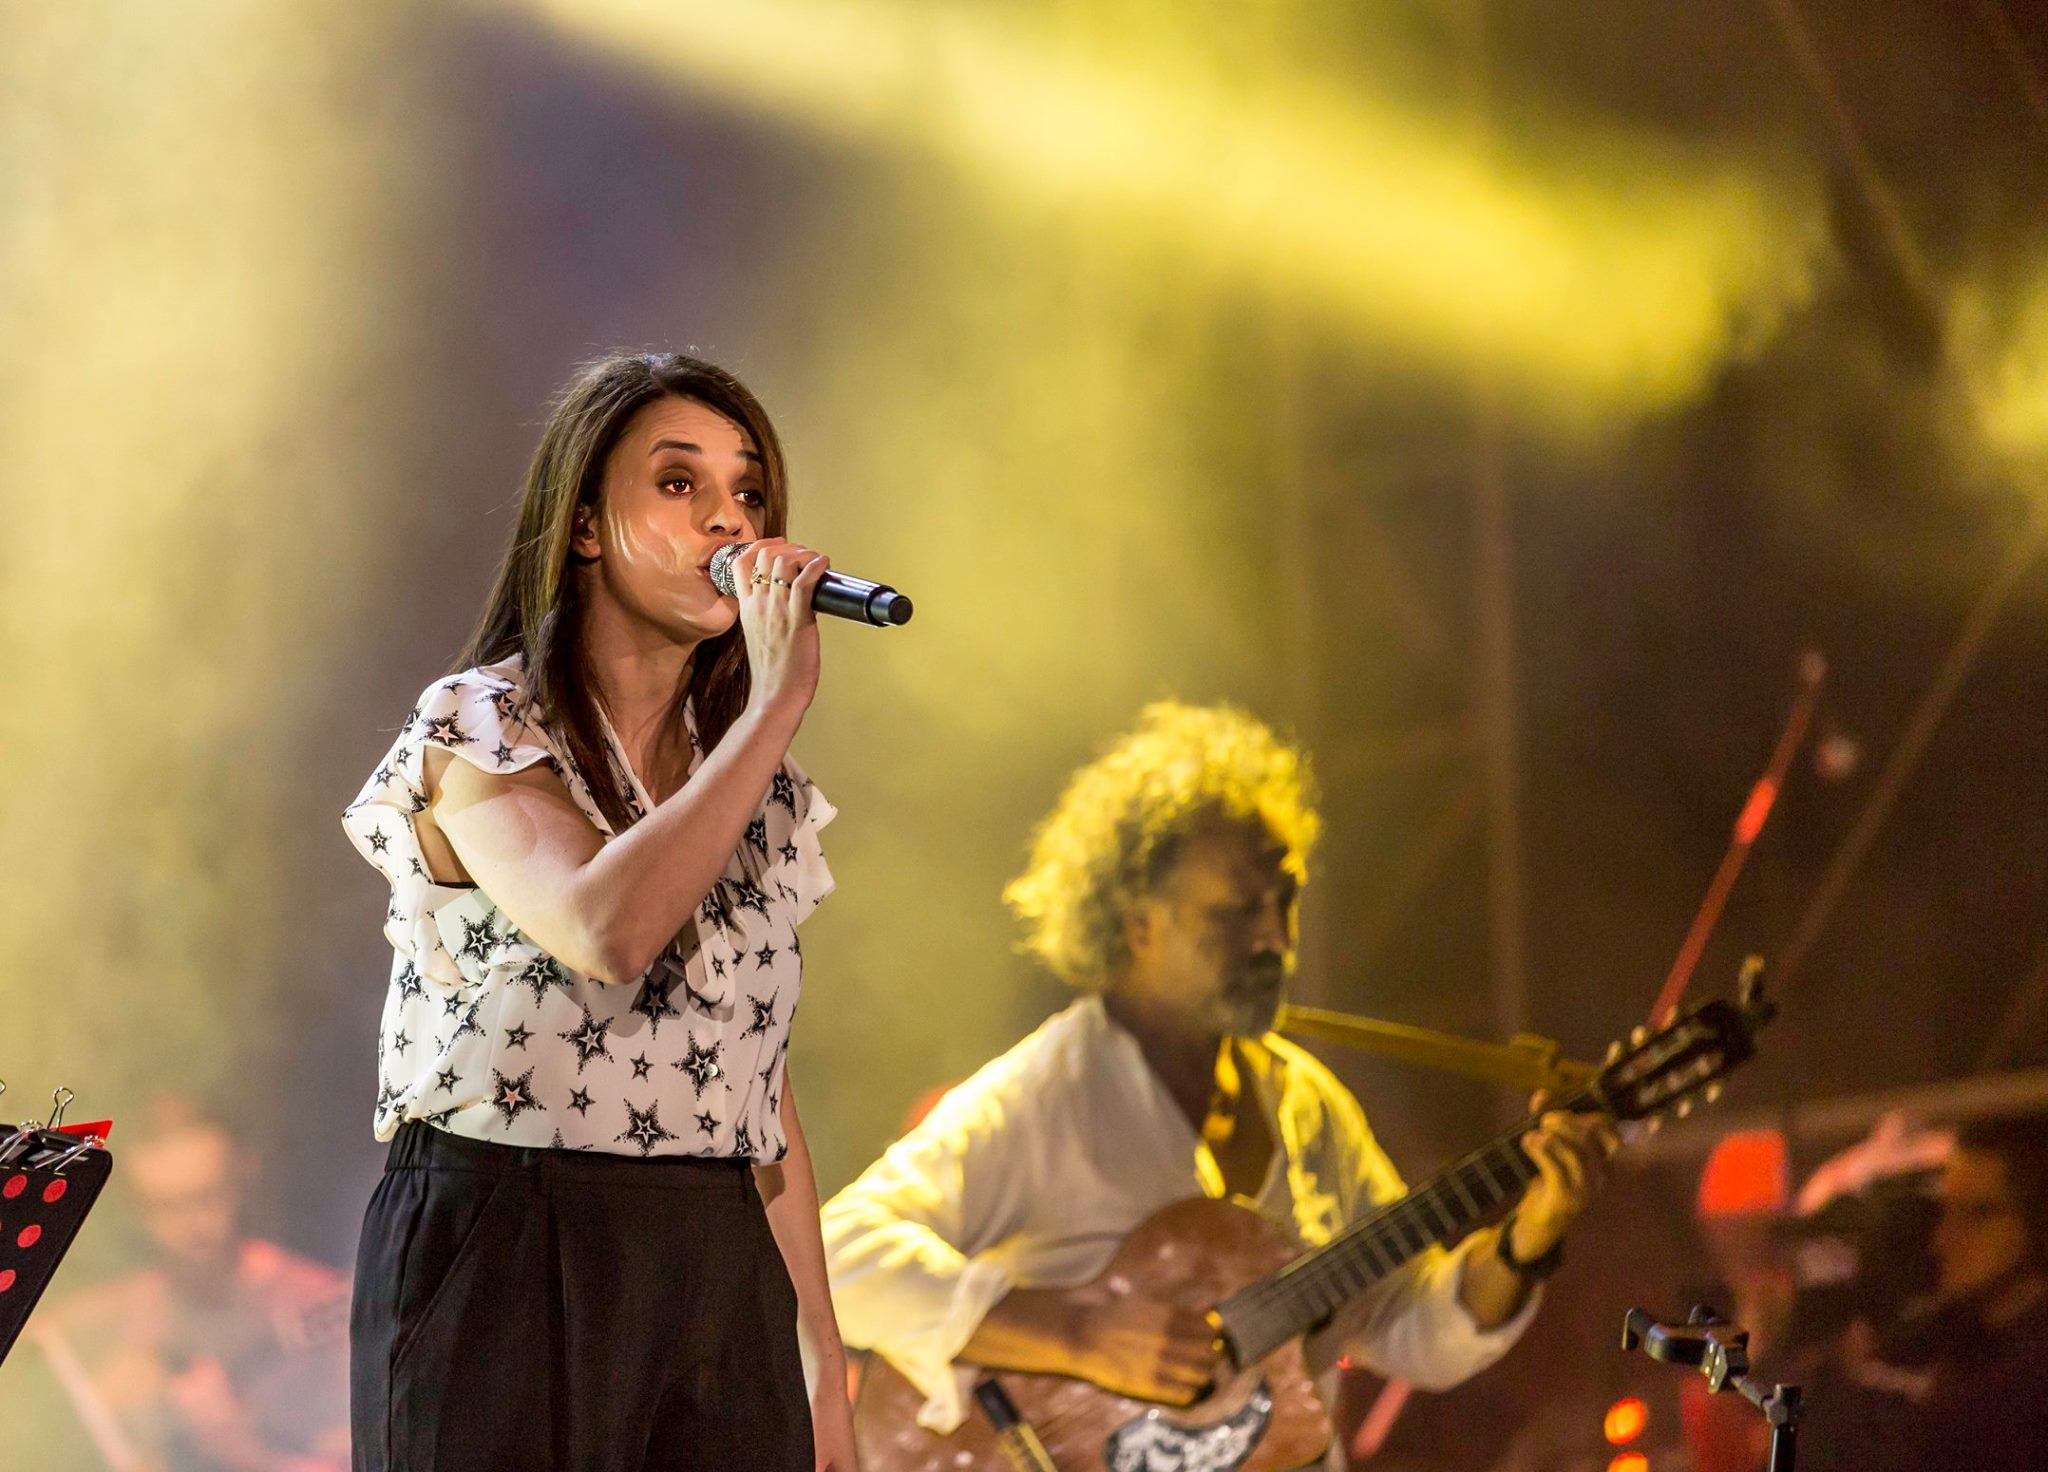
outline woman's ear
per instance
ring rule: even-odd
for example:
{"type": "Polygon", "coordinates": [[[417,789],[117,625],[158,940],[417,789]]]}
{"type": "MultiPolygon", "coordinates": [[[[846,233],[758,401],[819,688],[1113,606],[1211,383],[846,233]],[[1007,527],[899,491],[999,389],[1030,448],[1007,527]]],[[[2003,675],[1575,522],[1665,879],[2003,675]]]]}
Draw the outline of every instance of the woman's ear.
{"type": "Polygon", "coordinates": [[[572,529],[571,551],[576,560],[583,563],[593,563],[599,560],[601,547],[598,531],[598,509],[593,505],[584,505],[577,508],[574,514],[572,529]]]}

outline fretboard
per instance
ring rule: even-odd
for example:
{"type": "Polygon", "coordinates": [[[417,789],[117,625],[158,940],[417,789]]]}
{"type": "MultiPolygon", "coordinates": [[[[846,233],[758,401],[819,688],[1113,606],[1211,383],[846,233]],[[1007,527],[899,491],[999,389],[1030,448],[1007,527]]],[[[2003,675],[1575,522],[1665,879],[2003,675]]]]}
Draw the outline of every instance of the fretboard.
{"type": "MultiPolygon", "coordinates": [[[[1217,1308],[1232,1355],[1239,1367],[1253,1364],[1278,1346],[1327,1322],[1347,1303],[1433,1245],[1457,1240],[1517,1197],[1539,1172],[1518,1141],[1536,1123],[1532,1118],[1450,1165],[1407,1194],[1352,1224],[1327,1243],[1299,1257],[1277,1273],[1233,1295],[1217,1308]]],[[[1563,1109],[1598,1107],[1575,1097],[1550,1106],[1563,1109]]]]}

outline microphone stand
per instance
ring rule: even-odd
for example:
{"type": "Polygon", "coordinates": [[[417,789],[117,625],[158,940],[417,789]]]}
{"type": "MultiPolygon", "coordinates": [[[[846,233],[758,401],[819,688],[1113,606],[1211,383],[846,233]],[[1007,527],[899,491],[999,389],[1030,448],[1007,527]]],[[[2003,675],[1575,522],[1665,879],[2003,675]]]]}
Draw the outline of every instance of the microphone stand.
{"type": "Polygon", "coordinates": [[[1699,1368],[1714,1393],[1734,1390],[1762,1414],[1771,1428],[1766,1472],[1793,1472],[1797,1426],[1802,1414],[1801,1389],[1796,1385],[1766,1385],[1750,1378],[1747,1352],[1748,1332],[1729,1324],[1704,1305],[1695,1306],[1684,1325],[1659,1322],[1641,1308],[1627,1311],[1623,1331],[1623,1351],[1641,1348],[1654,1360],[1699,1368]]]}

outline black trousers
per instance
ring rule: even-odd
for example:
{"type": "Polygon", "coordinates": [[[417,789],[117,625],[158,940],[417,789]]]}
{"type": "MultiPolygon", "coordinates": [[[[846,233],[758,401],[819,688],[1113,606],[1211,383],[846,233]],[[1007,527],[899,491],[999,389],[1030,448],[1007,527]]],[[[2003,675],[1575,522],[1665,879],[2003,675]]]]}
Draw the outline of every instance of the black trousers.
{"type": "Polygon", "coordinates": [[[808,1402],[795,1336],[796,1300],[748,1166],[741,1162],[621,1156],[492,1145],[408,1122],[394,1140],[363,1225],[351,1325],[351,1412],[356,1472],[813,1472],[808,1402]]]}

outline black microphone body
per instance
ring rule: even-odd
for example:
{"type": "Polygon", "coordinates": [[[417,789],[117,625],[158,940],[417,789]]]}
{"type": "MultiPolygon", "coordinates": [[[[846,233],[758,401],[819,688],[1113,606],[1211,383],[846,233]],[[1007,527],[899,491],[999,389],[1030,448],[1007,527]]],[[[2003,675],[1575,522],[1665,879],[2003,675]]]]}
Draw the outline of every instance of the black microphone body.
{"type": "MultiPolygon", "coordinates": [[[[818,613],[889,628],[908,623],[914,612],[911,600],[889,586],[828,569],[814,590],[811,607],[818,613]]],[[[708,570],[714,587],[724,596],[737,596],[737,582],[732,563],[753,544],[741,541],[720,547],[711,557],[708,570]]]]}

